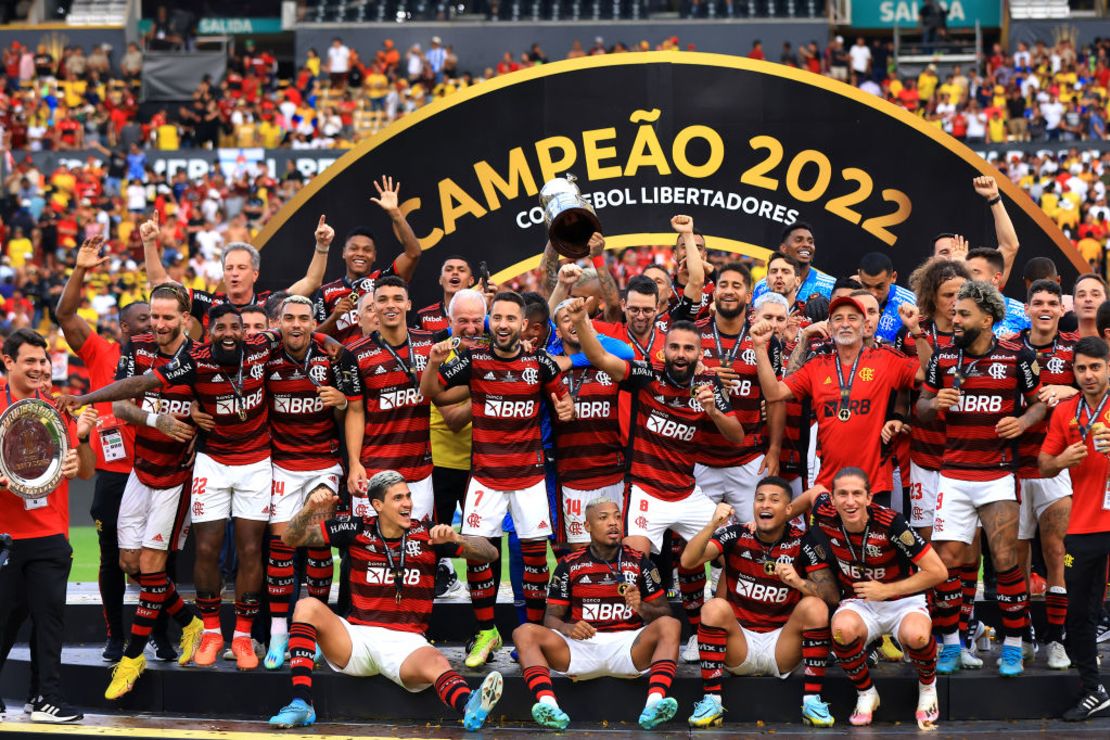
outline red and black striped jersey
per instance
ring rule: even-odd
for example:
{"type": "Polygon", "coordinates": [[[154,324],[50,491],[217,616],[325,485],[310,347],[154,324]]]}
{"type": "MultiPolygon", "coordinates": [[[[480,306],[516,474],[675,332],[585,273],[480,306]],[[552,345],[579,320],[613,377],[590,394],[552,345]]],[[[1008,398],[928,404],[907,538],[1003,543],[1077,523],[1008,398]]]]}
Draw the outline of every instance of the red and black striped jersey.
{"type": "MultiPolygon", "coordinates": [[[[739,335],[728,335],[717,330],[714,317],[697,322],[702,348],[702,363],[708,368],[716,368],[726,364],[740,376],[732,382],[720,381],[729,393],[729,399],[735,414],[744,427],[745,439],[740,446],[727,440],[709,419],[702,420],[703,442],[699,446],[696,461],[710,467],[732,467],[744,465],[765,452],[763,412],[763,396],[757,373],[755,352],[745,324],[739,335]]],[[[776,359],[772,353],[772,362],[776,359]]]]}
{"type": "Polygon", "coordinates": [[[325,542],[332,547],[345,548],[350,556],[351,611],[346,618],[350,623],[378,627],[390,630],[423,634],[427,632],[433,606],[436,568],[440,557],[458,557],[463,550],[460,544],[431,545],[429,530],[422,523],[414,520],[404,538],[386,539],[380,535],[376,517],[358,518],[331,519],[320,523],[325,542]]]}
{"type": "Polygon", "coordinates": [[[212,344],[192,345],[190,352],[179,355],[174,361],[154,370],[164,385],[191,385],[200,410],[215,417],[215,428],[210,432],[201,432],[197,450],[226,465],[245,465],[268,459],[271,439],[265,378],[265,366],[274,352],[281,348],[280,338],[270,332],[263,332],[243,341],[240,364],[233,366],[221,365],[212,357],[212,344]]]}
{"type": "Polygon", "coordinates": [[[927,369],[923,388],[935,394],[942,388],[954,388],[959,377],[960,402],[949,409],[941,410],[946,432],[945,449],[940,469],[946,476],[960,480],[983,481],[999,479],[1015,471],[1017,463],[1017,441],[1000,438],[995,429],[998,422],[1005,417],[1018,416],[1022,413],[1020,402],[1023,397],[1030,404],[1035,403],[1040,385],[1038,371],[1032,350],[998,339],[985,355],[975,357],[952,346],[935,352],[927,369]]]}
{"type": "Polygon", "coordinates": [[[732,606],[737,619],[743,627],[755,632],[768,632],[783,626],[802,597],[801,592],[783,583],[773,570],[778,562],[792,564],[801,577],[818,570],[828,568],[824,552],[811,535],[788,523],[782,537],[774,543],[766,544],[741,524],[733,524],[717,530],[709,541],[717,546],[725,557],[726,598],[732,606]]]}
{"type": "Polygon", "coordinates": [[[596,332],[624,342],[631,346],[636,360],[648,359],[655,368],[662,369],[665,363],[664,350],[666,339],[666,328],[658,323],[652,325],[651,329],[646,341],[642,343],[631,335],[626,324],[594,320],[592,323],[596,332]]]}
{"type": "Polygon", "coordinates": [[[381,470],[395,469],[409,481],[423,480],[432,474],[430,431],[430,403],[419,391],[419,379],[426,366],[431,347],[435,344],[434,334],[410,329],[406,342],[398,347],[388,347],[386,342],[377,331],[353,345],[351,350],[358,368],[358,379],[365,405],[365,426],[360,461],[365,467],[368,477],[381,470]]]}
{"type": "Polygon", "coordinates": [[[439,372],[439,380],[445,387],[469,386],[472,412],[472,468],[473,478],[492,490],[517,491],[531,487],[544,479],[544,462],[540,418],[543,403],[552,393],[562,398],[567,392],[560,380],[560,369],[546,353],[518,354],[512,358],[499,358],[490,347],[460,348],[455,359],[441,366],[439,372]]]}
{"type": "Polygon", "coordinates": [[[913,389],[919,363],[887,347],[864,347],[860,355],[845,367],[837,353],[816,355],[783,381],[797,400],[809,399],[816,415],[822,463],[817,482],[831,489],[833,475],[843,467],[850,466],[860,467],[866,472],[875,491],[890,491],[893,485],[891,470],[884,462],[881,447],[881,430],[888,418],[888,411],[896,391],[913,389]],[[841,365],[845,385],[850,388],[847,406],[843,407],[837,365],[841,365]],[[847,418],[841,414],[846,408],[847,418]]]}
{"type": "MultiPolygon", "coordinates": [[[[789,480],[799,477],[807,478],[808,456],[812,422],[811,406],[808,400],[786,400],[786,417],[780,456],[780,474],[789,480]]],[[[776,374],[780,381],[785,377],[785,362],[791,355],[795,343],[784,343],[774,336],[769,344],[769,355],[773,362],[779,357],[779,364],[776,368],[776,374]]]]}
{"type": "Polygon", "coordinates": [[[394,274],[392,264],[386,268],[374,270],[364,277],[351,281],[345,274],[337,280],[325,284],[318,290],[314,299],[315,316],[318,323],[324,323],[342,299],[354,292],[356,300],[356,306],[342,316],[338,317],[332,336],[348,347],[362,337],[357,308],[357,299],[364,295],[373,291],[375,280],[381,277],[394,274]]]}
{"type": "Polygon", "coordinates": [[[210,292],[199,289],[190,289],[191,298],[192,300],[190,313],[200,324],[206,336],[208,328],[208,313],[211,308],[230,303],[240,309],[249,306],[264,306],[272,291],[266,290],[253,292],[250,300],[242,304],[236,304],[232,302],[227,294],[223,292],[210,292]]]}
{"type": "MultiPolygon", "coordinates": [[[[134,470],[139,481],[153,489],[165,489],[184,484],[191,476],[191,468],[188,464],[190,442],[179,442],[167,436],[157,429],[143,425],[136,427],[134,470]]],[[[117,367],[116,380],[143,375],[172,362],[175,356],[162,354],[153,334],[134,335],[124,348],[117,367]]],[[[191,424],[190,414],[194,397],[192,389],[186,384],[166,386],[147,392],[138,403],[145,413],[172,414],[181,420],[191,424]]],[[[192,340],[186,337],[178,352],[183,355],[189,353],[194,346],[192,340]]]]}
{"type": "Polygon", "coordinates": [[[677,276],[672,278],[673,291],[669,301],[669,308],[668,313],[672,321],[682,320],[701,321],[707,319],[711,316],[710,308],[715,290],[715,283],[712,278],[711,274],[707,274],[699,303],[695,306],[693,302],[685,296],[684,287],[679,284],[677,276]]]}
{"type": "MultiPolygon", "coordinates": [[[[666,371],[658,371],[643,360],[627,362],[623,386],[636,393],[636,415],[631,424],[632,452],[629,477],[633,483],[654,497],[669,501],[683,500],[693,492],[695,485],[693,472],[698,449],[705,439],[703,430],[704,410],[692,394],[692,386],[674,384],[666,371]]],[[[723,413],[733,414],[731,405],[716,376],[701,376],[694,379],[694,388],[706,383],[712,383],[716,407],[723,413]]]]}
{"type": "Polygon", "coordinates": [[[345,350],[336,361],[332,359],[319,341],[311,339],[304,360],[299,362],[291,357],[284,348],[276,349],[265,366],[266,386],[270,401],[269,413],[273,462],[284,469],[298,471],[315,471],[327,469],[340,462],[340,430],[333,408],[325,406],[317,390],[319,386],[332,386],[351,398],[354,394],[349,384],[354,372],[353,358],[345,350]]]}
{"type": "MultiPolygon", "coordinates": [[[[1029,339],[1029,330],[1025,329],[1010,340],[1021,344],[1034,354],[1039,371],[1039,378],[1042,385],[1077,386],[1072,366],[1074,359],[1074,347],[1080,338],[1077,333],[1060,332],[1051,343],[1041,346],[1033,345],[1029,339]]],[[[1018,476],[1024,479],[1036,479],[1041,478],[1037,459],[1045,438],[1054,409],[1049,407],[1042,421],[1026,430],[1020,439],[1018,453],[1019,457],[1018,476]]]]}
{"type": "Polygon", "coordinates": [[[552,419],[555,433],[557,476],[560,484],[579,490],[592,490],[618,483],[625,473],[625,450],[621,442],[619,412],[620,387],[606,372],[592,367],[574,368],[563,374],[562,382],[575,401],[575,418],[563,423],[554,415],[552,419]]]}
{"type": "Polygon", "coordinates": [[[903,580],[917,571],[916,563],[932,548],[908,523],[902,515],[889,508],[873,503],[868,507],[868,522],[863,532],[849,532],[845,529],[828,493],[823,493],[814,500],[813,522],[828,542],[830,552],[836,563],[838,580],[843,598],[855,598],[853,584],[864,580],[891,583],[903,580]]]}
{"type": "Polygon", "coordinates": [[[665,594],[657,568],[646,555],[623,544],[612,560],[606,562],[595,555],[591,546],[572,552],[559,562],[549,584],[547,601],[549,605],[569,607],[568,623],[587,622],[599,632],[613,632],[638,629],[644,624],[638,613],[629,608],[622,593],[627,588],[638,588],[643,602],[664,598],[665,594]]]}
{"type": "MultiPolygon", "coordinates": [[[[946,439],[946,426],[944,420],[938,417],[932,421],[925,421],[915,416],[911,425],[910,460],[919,467],[928,470],[940,470],[946,439]]],[[[909,357],[918,358],[916,341],[925,341],[932,347],[934,354],[938,347],[943,348],[953,346],[953,334],[938,331],[931,322],[921,322],[920,329],[925,335],[919,340],[914,339],[903,326],[893,345],[909,357]]],[[[911,409],[915,407],[919,393],[913,393],[911,397],[911,409]]]]}
{"type": "Polygon", "coordinates": [[[447,329],[450,323],[449,317],[447,316],[446,309],[442,301],[438,301],[417,311],[417,322],[419,330],[435,333],[447,329]]]}

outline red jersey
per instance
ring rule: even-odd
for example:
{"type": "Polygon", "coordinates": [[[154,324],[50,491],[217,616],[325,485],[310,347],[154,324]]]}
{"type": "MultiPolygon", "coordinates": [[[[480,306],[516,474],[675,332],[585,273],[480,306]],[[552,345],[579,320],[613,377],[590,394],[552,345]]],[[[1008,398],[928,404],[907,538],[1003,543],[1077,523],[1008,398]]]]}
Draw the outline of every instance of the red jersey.
{"type": "Polygon", "coordinates": [[[587,622],[599,632],[614,632],[637,629],[643,626],[643,619],[628,606],[619,586],[638,588],[643,602],[655,601],[665,596],[658,570],[647,556],[635,549],[622,545],[613,560],[605,561],[595,556],[591,546],[572,552],[559,562],[549,584],[547,600],[548,604],[569,607],[568,623],[587,622]]]}
{"type": "Polygon", "coordinates": [[[299,471],[321,471],[340,463],[340,432],[334,409],[325,405],[317,390],[319,386],[333,386],[349,397],[353,395],[348,380],[354,373],[353,359],[346,351],[334,362],[319,341],[311,339],[303,362],[296,361],[282,348],[275,350],[265,365],[266,387],[270,402],[269,414],[272,458],[274,464],[286,470],[299,471]]]}
{"type": "MultiPolygon", "coordinates": [[[[192,442],[180,442],[167,436],[157,429],[145,425],[137,428],[136,435],[134,466],[135,474],[139,481],[152,489],[161,490],[184,484],[190,478],[189,449],[192,442]]],[[[133,336],[119,362],[116,375],[116,381],[142,375],[175,361],[175,356],[161,354],[153,333],[133,336]]],[[[190,414],[194,397],[192,390],[187,384],[166,386],[149,391],[138,402],[145,413],[170,414],[191,424],[190,414]]],[[[178,355],[188,354],[195,344],[186,336],[178,351],[178,355]]]]}
{"type": "Polygon", "coordinates": [[[440,557],[459,557],[463,548],[457,544],[431,545],[428,528],[416,520],[401,539],[386,539],[380,536],[376,517],[331,519],[320,523],[325,542],[332,547],[347,549],[351,560],[350,576],[351,610],[346,618],[350,623],[384,628],[390,630],[423,634],[427,632],[433,605],[436,569],[440,557]]]}
{"type": "Polygon", "coordinates": [[[428,356],[435,341],[432,334],[410,329],[406,343],[392,348],[377,331],[350,347],[357,367],[355,391],[365,404],[365,427],[360,460],[369,476],[382,470],[396,470],[409,481],[423,480],[432,474],[430,431],[430,402],[419,391],[419,377],[427,365],[428,356]]]}
{"type": "MultiPolygon", "coordinates": [[[[1040,374],[1039,378],[1042,385],[1059,385],[1075,387],[1076,382],[1072,366],[1074,358],[1074,347],[1080,338],[1077,333],[1059,332],[1052,342],[1043,346],[1034,346],[1029,340],[1029,329],[1021,332],[1013,338],[1014,343],[1019,343],[1034,354],[1040,374]]],[[[1018,477],[1022,479],[1041,479],[1038,463],[1038,455],[1042,447],[1054,409],[1048,407],[1045,419],[1028,429],[1020,438],[1018,448],[1018,477]]]]}
{"type": "Polygon", "coordinates": [[[740,376],[730,383],[721,382],[729,393],[729,399],[735,414],[744,427],[745,439],[739,446],[726,439],[709,418],[702,421],[704,441],[699,447],[696,462],[711,467],[734,467],[744,465],[765,452],[763,413],[763,397],[756,369],[754,348],[745,324],[738,336],[719,332],[714,317],[698,322],[703,352],[702,362],[707,368],[730,367],[740,376]]]}
{"type": "Polygon", "coordinates": [[[562,397],[567,393],[560,380],[560,369],[546,353],[519,354],[509,359],[498,357],[490,347],[460,348],[455,359],[439,369],[439,381],[448,388],[469,385],[472,411],[472,469],[474,479],[492,490],[515,491],[526,489],[542,481],[545,477],[540,418],[542,402],[552,394],[562,397]]]}
{"type": "MultiPolygon", "coordinates": [[[[811,403],[807,400],[790,399],[786,401],[786,416],[780,458],[780,474],[789,481],[799,477],[808,479],[807,470],[812,420],[811,403]]],[[[777,359],[776,374],[781,381],[784,377],[783,357],[788,359],[796,343],[784,343],[773,337],[769,345],[769,354],[773,365],[777,359]]]]}
{"type": "Polygon", "coordinates": [[[889,508],[873,503],[868,507],[868,522],[863,532],[849,532],[845,529],[828,493],[823,493],[814,500],[813,515],[814,524],[828,541],[831,553],[837,564],[837,574],[843,598],[855,598],[853,584],[862,580],[890,583],[905,579],[917,571],[917,563],[932,548],[916,531],[912,529],[902,515],[889,508]]]}
{"type": "Polygon", "coordinates": [[[212,344],[193,345],[189,352],[180,356],[173,362],[153,370],[165,386],[180,385],[191,386],[201,410],[215,417],[216,426],[213,431],[202,433],[197,449],[225,465],[246,465],[269,459],[271,439],[265,378],[265,365],[281,344],[274,334],[264,332],[243,341],[240,363],[236,366],[223,366],[212,357],[212,344]]]}
{"type": "MultiPolygon", "coordinates": [[[[111,401],[95,404],[98,417],[95,433],[90,436],[90,443],[96,456],[96,469],[109,472],[130,473],[134,459],[136,431],[135,427],[115,418],[111,401]]],[[[84,363],[89,375],[91,391],[99,390],[114,381],[121,354],[120,344],[109,342],[92,330],[77,353],[84,363]]]]}
{"type": "Polygon", "coordinates": [[[791,563],[802,577],[809,573],[829,567],[821,549],[809,534],[789,524],[779,540],[769,545],[765,544],[743,524],[733,524],[717,530],[710,541],[717,546],[725,557],[726,598],[732,606],[737,619],[743,627],[755,632],[768,632],[784,626],[803,595],[800,591],[784,584],[773,571],[778,562],[791,563]]]}
{"type": "Polygon", "coordinates": [[[423,308],[417,312],[417,322],[420,330],[435,333],[442,331],[448,328],[450,321],[442,301],[440,301],[423,308]]]}
{"type": "MultiPolygon", "coordinates": [[[[1095,534],[1110,531],[1110,457],[1103,453],[1096,452],[1093,443],[1093,434],[1087,434],[1085,441],[1087,448],[1087,455],[1080,463],[1069,468],[1072,496],[1071,512],[1067,530],[1068,534],[1095,534]]],[[[1059,404],[1052,415],[1042,450],[1046,454],[1057,456],[1069,446],[1083,439],[1080,433],[1079,424],[1088,427],[1097,421],[1110,427],[1110,401],[1105,403],[1097,419],[1091,418],[1095,410],[1087,406],[1082,393],[1080,394],[1059,404]]]]}
{"type": "Polygon", "coordinates": [[[580,490],[593,490],[618,483],[622,480],[625,470],[625,448],[621,441],[619,417],[619,387],[606,372],[592,367],[573,368],[562,376],[563,383],[574,400],[575,418],[567,422],[552,418],[555,434],[557,474],[560,485],[580,490]]]}
{"type": "MultiPolygon", "coordinates": [[[[384,269],[375,270],[363,277],[352,281],[344,274],[341,278],[323,285],[315,296],[315,312],[317,323],[324,323],[342,299],[354,292],[356,299],[373,291],[375,280],[386,275],[394,274],[392,265],[384,269]]],[[[332,335],[343,344],[348,346],[362,338],[357,305],[348,312],[339,317],[332,335]]]]}
{"type": "MultiPolygon", "coordinates": [[[[54,491],[42,498],[26,500],[18,496],[6,488],[0,489],[0,527],[15,540],[61,535],[68,537],[69,529],[68,480],[63,476],[54,491]]],[[[6,386],[4,394],[0,396],[0,414],[19,400],[12,398],[10,388],[6,386]]],[[[66,420],[70,449],[77,448],[76,424],[71,418],[66,420]]],[[[54,401],[36,391],[33,397],[55,406],[54,401]]]]}
{"type": "Polygon", "coordinates": [[[216,306],[230,303],[240,309],[251,305],[264,306],[271,294],[269,290],[253,292],[250,300],[243,304],[234,304],[225,292],[210,292],[198,289],[190,289],[191,299],[191,314],[201,325],[206,334],[208,327],[208,311],[216,306]]]}
{"type": "Polygon", "coordinates": [[[1004,341],[996,341],[984,356],[974,356],[952,347],[935,352],[927,369],[923,388],[934,393],[945,387],[958,387],[961,395],[960,402],[950,409],[941,410],[946,431],[945,449],[940,469],[944,475],[959,480],[982,481],[996,480],[1014,472],[1017,460],[1017,441],[999,438],[994,428],[1002,418],[1021,415],[1018,399],[1023,396],[1028,404],[1036,403],[1040,385],[1033,353],[1024,347],[1004,341]]]}
{"type": "Polygon", "coordinates": [[[636,360],[648,359],[655,368],[662,369],[665,361],[664,348],[666,341],[666,329],[660,326],[658,322],[652,326],[646,342],[642,344],[630,334],[626,324],[606,322],[596,320],[592,322],[596,332],[624,342],[631,346],[636,360]]]}
{"type": "MultiPolygon", "coordinates": [[[[910,460],[922,469],[935,471],[940,469],[946,441],[946,424],[940,417],[928,422],[915,417],[911,425],[910,460]]],[[[932,347],[934,354],[938,348],[952,347],[953,334],[938,331],[931,322],[920,325],[924,335],[920,341],[925,341],[932,347]]],[[[908,356],[917,359],[916,341],[903,327],[894,345],[908,356]]],[[[915,405],[918,394],[914,394],[910,399],[915,405]]]]}
{"type": "MultiPolygon", "coordinates": [[[[705,413],[699,402],[692,396],[691,385],[675,385],[666,371],[658,371],[642,360],[626,363],[624,387],[636,393],[635,416],[632,426],[632,457],[630,467],[630,481],[654,497],[668,501],[679,501],[689,496],[695,488],[694,467],[698,450],[705,440],[703,421],[705,413]]],[[[732,413],[732,407],[715,375],[695,378],[695,386],[707,382],[713,384],[715,404],[722,413],[732,413]]]]}
{"type": "Polygon", "coordinates": [[[837,353],[815,356],[784,381],[796,399],[809,399],[817,419],[822,464],[816,483],[831,489],[833,476],[843,467],[854,466],[863,469],[869,477],[874,491],[887,492],[893,488],[891,468],[883,463],[880,441],[882,427],[887,420],[888,409],[896,391],[912,389],[919,366],[917,361],[887,348],[864,347],[853,365],[843,366],[837,353]],[[847,406],[842,408],[842,395],[838,364],[842,370],[844,386],[849,389],[847,406]],[[845,408],[849,414],[844,418],[845,408]]]}

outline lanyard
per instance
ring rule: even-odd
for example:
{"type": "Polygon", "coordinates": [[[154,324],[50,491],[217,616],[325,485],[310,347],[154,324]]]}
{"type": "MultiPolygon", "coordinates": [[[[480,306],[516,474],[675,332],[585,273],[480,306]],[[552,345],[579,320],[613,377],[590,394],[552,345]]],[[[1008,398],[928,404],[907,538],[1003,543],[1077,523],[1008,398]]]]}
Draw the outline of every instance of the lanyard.
{"type": "Polygon", "coordinates": [[[835,358],[834,363],[836,369],[840,391],[840,402],[838,410],[837,417],[841,422],[845,422],[849,421],[851,417],[850,402],[850,395],[859,362],[866,348],[862,346],[853,362],[848,379],[846,384],[843,374],[842,365],[838,354],[835,358]]]}
{"type": "Polygon", "coordinates": [[[310,340],[303,363],[299,363],[286,352],[285,353],[286,359],[291,363],[303,371],[304,375],[315,388],[320,386],[312,377],[310,371],[310,367],[313,356],[313,347],[310,340]]]}
{"type": "Polygon", "coordinates": [[[567,383],[569,392],[572,398],[576,401],[579,393],[586,380],[586,374],[590,368],[572,368],[566,375],[567,383]],[[578,382],[575,384],[575,370],[579,371],[578,374],[578,382]]]}
{"type": "Polygon", "coordinates": [[[1095,424],[1101,415],[1104,408],[1110,398],[1110,391],[1107,391],[1103,396],[1096,409],[1092,413],[1086,403],[1085,399],[1081,394],[1078,402],[1075,418],[1081,438],[1086,442],[1090,428],[1095,424]],[[1081,416],[1084,411],[1088,411],[1088,425],[1083,425],[1081,421],[1081,416]]]}
{"type": "Polygon", "coordinates": [[[1040,348],[1033,345],[1031,343],[1028,331],[1022,331],[1022,337],[1024,345],[1034,353],[1038,361],[1055,355],[1058,347],[1059,333],[1055,335],[1050,348],[1040,348]]]}
{"type": "MultiPolygon", "coordinates": [[[[959,348],[957,356],[957,362],[953,380],[953,389],[959,390],[965,377],[965,370],[963,362],[964,352],[963,348],[959,348]]],[[[978,362],[982,357],[979,357],[969,363],[966,369],[969,372],[974,369],[978,362]]],[[[982,356],[984,357],[988,355],[993,351],[995,344],[993,340],[989,350],[982,356]]]]}
{"type": "Polygon", "coordinates": [[[240,356],[238,372],[235,381],[228,375],[228,381],[232,388],[233,394],[237,401],[238,411],[237,415],[241,422],[247,420],[247,411],[245,407],[245,399],[243,389],[243,370],[245,355],[245,350],[240,347],[240,356]]]}
{"type": "Polygon", "coordinates": [[[630,585],[624,581],[622,564],[623,556],[623,546],[619,546],[616,561],[616,569],[614,569],[609,561],[605,561],[598,557],[591,550],[591,554],[594,555],[595,560],[604,564],[617,583],[617,591],[618,595],[624,596],[628,590],[630,585]]]}
{"type": "MultiPolygon", "coordinates": [[[[379,332],[375,331],[371,336],[373,340],[390,354],[400,368],[410,379],[415,387],[419,387],[420,384],[415,372],[401,357],[397,351],[386,341],[382,338],[379,332]]],[[[406,338],[402,348],[406,350],[410,357],[412,356],[411,341],[409,336],[406,332],[406,338]]],[[[456,346],[453,341],[453,346],[456,346]]]]}
{"type": "Polygon", "coordinates": [[[727,353],[723,350],[721,338],[716,320],[714,318],[713,323],[713,333],[715,345],[719,361],[722,367],[730,368],[738,353],[742,344],[745,340],[747,333],[747,324],[743,326],[732,349],[727,353]]]}
{"type": "Polygon", "coordinates": [[[866,550],[870,527],[870,517],[862,534],[860,558],[857,558],[855,549],[851,542],[850,535],[847,531],[842,521],[840,525],[841,532],[845,539],[845,545],[848,550],[853,563],[858,565],[865,571],[867,554],[866,550]]]}
{"type": "Polygon", "coordinates": [[[651,361],[650,350],[654,345],[656,333],[656,326],[653,322],[647,345],[647,349],[644,348],[630,332],[628,333],[629,339],[637,350],[639,351],[643,359],[650,363],[651,361]]]}
{"type": "Polygon", "coordinates": [[[772,543],[769,547],[765,546],[763,542],[755,532],[751,535],[759,545],[761,550],[761,564],[766,575],[773,575],[777,561],[773,556],[774,551],[786,537],[789,531],[787,528],[779,539],[772,543]]]}
{"type": "Polygon", "coordinates": [[[407,531],[403,533],[400,540],[399,557],[398,561],[395,565],[392,551],[389,544],[381,533],[380,522],[376,522],[377,535],[383,544],[383,548],[387,561],[387,565],[393,576],[393,582],[395,594],[395,602],[400,605],[402,597],[405,568],[405,561],[407,546],[407,531]]]}

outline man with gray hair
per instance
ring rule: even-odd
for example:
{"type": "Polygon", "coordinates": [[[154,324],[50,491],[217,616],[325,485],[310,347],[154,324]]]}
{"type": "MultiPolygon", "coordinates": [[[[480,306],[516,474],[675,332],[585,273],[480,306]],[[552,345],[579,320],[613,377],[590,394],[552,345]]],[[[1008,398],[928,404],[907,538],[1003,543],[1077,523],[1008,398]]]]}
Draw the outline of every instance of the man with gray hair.
{"type": "Polygon", "coordinates": [[[995,338],[991,328],[1006,316],[1006,306],[997,289],[987,282],[971,280],[959,289],[953,323],[954,345],[933,351],[916,409],[918,418],[926,423],[944,417],[946,435],[940,473],[932,539],[950,576],[935,588],[933,625],[944,641],[936,671],[944,675],[960,669],[959,622],[961,599],[960,569],[975,557],[971,546],[980,522],[986,533],[997,575],[1003,639],[999,674],[1008,678],[1023,673],[1022,640],[1028,615],[1027,588],[1017,553],[1019,511],[1014,474],[1017,463],[1017,441],[1044,417],[1047,408],[1038,399],[1039,371],[1031,349],[995,338]],[[1024,413],[1018,403],[1019,395],[1025,399],[1024,413]]]}
{"type": "Polygon", "coordinates": [[[486,675],[479,689],[472,692],[465,680],[425,638],[431,617],[437,561],[444,557],[463,557],[470,561],[492,563],[498,559],[498,551],[483,538],[459,535],[447,523],[430,527],[412,517],[412,495],[401,473],[385,469],[368,480],[367,493],[374,511],[364,518],[334,518],[339,498],[329,491],[316,492],[289,524],[282,539],[290,547],[346,547],[352,560],[350,583],[354,604],[347,618],[338,617],[323,601],[310,597],[297,602],[289,639],[293,700],[269,720],[272,727],[287,728],[312,725],[317,718],[312,702],[312,674],[318,644],[330,668],[346,675],[360,677],[381,675],[412,693],[433,686],[442,701],[463,715],[466,730],[478,731],[502,694],[503,679],[496,670],[486,675]]]}
{"type": "MultiPolygon", "coordinates": [[[[227,304],[240,308],[250,305],[264,305],[271,293],[267,290],[255,291],[260,269],[260,255],[256,248],[244,242],[232,242],[224,248],[222,258],[224,291],[211,292],[191,288],[191,313],[196,320],[194,324],[194,338],[199,338],[208,329],[208,311],[215,306],[227,304]]],[[[325,216],[321,214],[315,234],[315,251],[305,276],[289,287],[288,293],[310,297],[320,286],[325,274],[330,246],[334,236],[334,230],[325,221],[325,216]]],[[[169,279],[159,251],[160,229],[158,212],[154,211],[151,219],[140,225],[140,236],[143,242],[147,277],[151,285],[162,284],[169,279]]]]}

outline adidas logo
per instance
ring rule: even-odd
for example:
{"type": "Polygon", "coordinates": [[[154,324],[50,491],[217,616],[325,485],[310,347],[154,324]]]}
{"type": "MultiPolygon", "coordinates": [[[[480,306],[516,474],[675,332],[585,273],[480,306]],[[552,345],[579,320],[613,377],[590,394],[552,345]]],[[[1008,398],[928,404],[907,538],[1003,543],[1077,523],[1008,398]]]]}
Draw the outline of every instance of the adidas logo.
{"type": "Polygon", "coordinates": [[[159,533],[158,532],[153,539],[153,541],[158,542],[163,542],[164,540],[163,536],[159,533]]]}
{"type": "Polygon", "coordinates": [[[744,549],[741,556],[743,559],[747,559],[751,560],[753,558],[752,557],[749,551],[745,550],[744,549]]]}
{"type": "Polygon", "coordinates": [[[270,377],[271,382],[272,381],[279,381],[281,380],[280,373],[278,372],[274,372],[270,377]]]}
{"type": "Polygon", "coordinates": [[[485,381],[486,380],[490,380],[491,381],[496,380],[496,375],[491,371],[484,376],[485,381]]]}
{"type": "Polygon", "coordinates": [[[823,382],[824,385],[829,385],[832,383],[831,378],[831,376],[826,376],[825,380],[823,382]]]}
{"type": "Polygon", "coordinates": [[[383,365],[378,365],[375,371],[376,376],[377,375],[384,374],[386,371],[383,365]]]}
{"type": "Polygon", "coordinates": [[[579,581],[580,584],[590,584],[593,582],[592,581],[588,575],[587,575],[582,578],[579,581]]]}
{"type": "Polygon", "coordinates": [[[215,383],[225,382],[221,375],[218,372],[212,379],[210,382],[215,383]]]}

